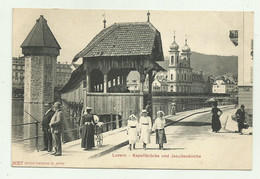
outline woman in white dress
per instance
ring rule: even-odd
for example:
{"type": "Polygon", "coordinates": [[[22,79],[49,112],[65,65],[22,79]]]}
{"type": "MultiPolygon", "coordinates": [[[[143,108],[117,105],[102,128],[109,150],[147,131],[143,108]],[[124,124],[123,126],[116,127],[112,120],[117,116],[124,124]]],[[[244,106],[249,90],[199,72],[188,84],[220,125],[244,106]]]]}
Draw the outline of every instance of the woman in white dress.
{"type": "Polygon", "coordinates": [[[157,117],[153,125],[153,129],[152,130],[156,132],[156,144],[159,144],[159,149],[162,149],[163,151],[163,143],[167,143],[165,132],[165,118],[162,116],[164,116],[164,112],[162,111],[158,111],[157,113],[157,117]]]}
{"type": "Polygon", "coordinates": [[[128,124],[127,128],[127,132],[129,140],[129,148],[130,150],[135,149],[135,145],[138,140],[138,123],[137,118],[136,116],[132,114],[132,115],[129,116],[128,124]]]}
{"type": "Polygon", "coordinates": [[[151,119],[148,115],[147,111],[146,110],[142,110],[142,111],[139,123],[139,127],[141,135],[140,137],[140,141],[144,142],[143,143],[143,148],[146,149],[146,145],[150,143],[151,142],[150,138],[150,134],[152,126],[151,119]]]}

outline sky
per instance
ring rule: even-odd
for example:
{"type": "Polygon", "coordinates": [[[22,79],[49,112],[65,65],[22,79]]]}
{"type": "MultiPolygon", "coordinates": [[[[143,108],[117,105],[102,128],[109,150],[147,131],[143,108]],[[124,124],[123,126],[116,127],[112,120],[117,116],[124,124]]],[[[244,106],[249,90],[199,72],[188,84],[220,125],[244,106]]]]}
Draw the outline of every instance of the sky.
{"type": "MultiPolygon", "coordinates": [[[[13,57],[21,56],[22,54],[20,46],[36,22],[40,15],[44,16],[51,30],[61,47],[60,56],[58,57],[58,61],[71,63],[74,56],[79,52],[91,41],[93,37],[103,29],[103,14],[105,14],[107,26],[111,25],[117,22],[140,22],[147,21],[147,10],[130,11],[126,10],[122,11],[118,10],[91,10],[47,9],[13,9],[13,57]]],[[[164,55],[168,56],[169,47],[173,41],[174,32],[175,30],[176,40],[181,49],[185,43],[185,38],[187,35],[188,44],[192,51],[195,51],[201,53],[228,56],[238,54],[238,50],[232,43],[229,38],[229,30],[238,30],[243,28],[242,20],[243,16],[242,12],[201,11],[164,11],[152,10],[150,13],[150,21],[161,34],[164,55]]]]}

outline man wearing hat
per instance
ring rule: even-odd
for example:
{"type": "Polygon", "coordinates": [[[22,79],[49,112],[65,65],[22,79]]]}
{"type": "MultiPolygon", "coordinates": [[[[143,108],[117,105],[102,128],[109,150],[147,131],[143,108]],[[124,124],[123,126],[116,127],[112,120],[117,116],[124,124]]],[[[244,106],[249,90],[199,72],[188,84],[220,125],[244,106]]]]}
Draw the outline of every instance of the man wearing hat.
{"type": "Polygon", "coordinates": [[[42,122],[42,128],[44,135],[44,149],[43,147],[42,151],[47,151],[48,149],[48,152],[52,151],[52,135],[49,124],[50,124],[50,122],[55,112],[54,112],[52,108],[52,104],[51,102],[45,105],[45,106],[47,109],[46,113],[44,115],[42,122]]]}
{"type": "Polygon", "coordinates": [[[55,102],[53,106],[55,113],[52,118],[49,125],[50,125],[51,130],[53,139],[53,143],[55,150],[55,151],[52,155],[56,156],[60,156],[62,155],[61,140],[62,127],[63,119],[63,114],[61,110],[61,103],[59,102],[55,102]]]}
{"type": "Polygon", "coordinates": [[[245,112],[246,114],[245,110],[245,106],[242,104],[240,108],[240,110],[239,108],[236,112],[236,116],[239,118],[237,119],[238,125],[238,130],[241,136],[243,134],[242,131],[245,125],[244,126],[245,120],[245,112]]]}

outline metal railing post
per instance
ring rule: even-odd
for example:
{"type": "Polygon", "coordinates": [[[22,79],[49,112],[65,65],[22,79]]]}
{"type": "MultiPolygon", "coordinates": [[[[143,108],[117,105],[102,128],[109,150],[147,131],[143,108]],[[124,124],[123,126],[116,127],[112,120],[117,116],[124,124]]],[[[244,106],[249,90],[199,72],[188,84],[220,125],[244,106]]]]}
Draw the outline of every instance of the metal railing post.
{"type": "Polygon", "coordinates": [[[113,114],[111,112],[111,122],[110,120],[111,124],[111,130],[113,130],[113,114]]]}

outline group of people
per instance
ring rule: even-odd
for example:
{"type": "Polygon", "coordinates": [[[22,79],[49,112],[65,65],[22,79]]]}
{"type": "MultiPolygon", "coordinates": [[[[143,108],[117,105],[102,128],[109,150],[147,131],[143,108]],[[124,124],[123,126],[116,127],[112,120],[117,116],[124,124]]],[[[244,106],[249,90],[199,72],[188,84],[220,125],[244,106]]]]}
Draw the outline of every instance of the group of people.
{"type": "Polygon", "coordinates": [[[158,111],[156,120],[155,120],[153,126],[150,116],[148,116],[148,111],[146,110],[142,110],[139,121],[138,123],[137,117],[133,114],[130,115],[128,121],[127,132],[129,140],[129,149],[131,150],[135,149],[136,144],[139,140],[143,143],[143,147],[146,151],[146,148],[147,144],[151,143],[151,141],[150,134],[153,132],[151,131],[156,132],[156,144],[160,145],[159,146],[159,149],[163,150],[163,144],[167,142],[165,132],[165,123],[164,112],[162,111],[158,111]]]}
{"type": "Polygon", "coordinates": [[[42,128],[44,136],[44,148],[41,150],[44,151],[52,152],[54,146],[55,151],[50,154],[56,156],[61,156],[62,154],[61,140],[62,128],[63,118],[63,114],[61,110],[61,103],[59,102],[55,102],[52,106],[52,103],[48,103],[45,107],[49,107],[44,115],[42,122],[42,128]]]}
{"type": "MultiPolygon", "coordinates": [[[[219,104],[215,101],[213,104],[213,107],[211,111],[212,115],[212,132],[216,132],[217,134],[221,128],[220,116],[223,114],[222,110],[217,107],[218,105],[219,104]]],[[[250,123],[246,120],[245,113],[246,115],[245,106],[242,104],[240,108],[240,109],[237,110],[235,114],[237,120],[238,126],[238,131],[240,135],[243,135],[242,130],[248,126],[249,125],[244,123],[250,123]]]]}
{"type": "MultiPolygon", "coordinates": [[[[63,121],[64,119],[63,114],[61,108],[61,103],[56,101],[53,105],[53,103],[49,103],[44,106],[47,108],[42,121],[42,126],[44,141],[44,148],[41,150],[51,152],[55,149],[53,153],[50,154],[56,156],[61,156],[62,154],[62,146],[61,137],[63,129],[63,121]]],[[[82,116],[80,123],[80,131],[82,140],[81,145],[81,147],[85,149],[83,150],[88,150],[94,147],[94,127],[95,123],[93,115],[90,113],[92,109],[90,108],[92,107],[87,107],[83,113],[82,116]]]]}
{"type": "MultiPolygon", "coordinates": [[[[159,146],[159,149],[163,149],[163,144],[167,142],[165,132],[165,120],[163,111],[158,111],[157,116],[153,124],[150,116],[149,115],[151,112],[149,106],[141,112],[140,117],[138,123],[137,117],[133,114],[130,115],[128,121],[127,132],[129,140],[129,149],[132,150],[136,148],[136,143],[140,140],[143,144],[143,148],[146,149],[147,144],[151,143],[151,139],[150,136],[152,132],[156,132],[156,142],[159,146]]],[[[61,110],[61,102],[55,102],[54,104],[50,103],[45,107],[49,107],[48,108],[45,114],[42,122],[42,126],[44,137],[44,147],[42,151],[52,152],[54,146],[55,151],[50,155],[58,156],[62,156],[61,136],[62,132],[63,114],[61,110]]],[[[87,107],[84,111],[80,123],[81,143],[81,147],[85,150],[89,150],[95,146],[94,141],[95,128],[96,122],[93,115],[91,113],[91,107],[87,107]]],[[[218,103],[214,101],[213,106],[214,106],[211,111],[212,115],[212,132],[219,132],[221,128],[220,116],[224,113],[218,107],[218,103]]],[[[245,125],[246,120],[245,113],[246,115],[245,106],[242,104],[240,109],[237,110],[235,114],[237,118],[238,126],[238,132],[242,135],[242,130],[247,127],[245,125]]]]}

